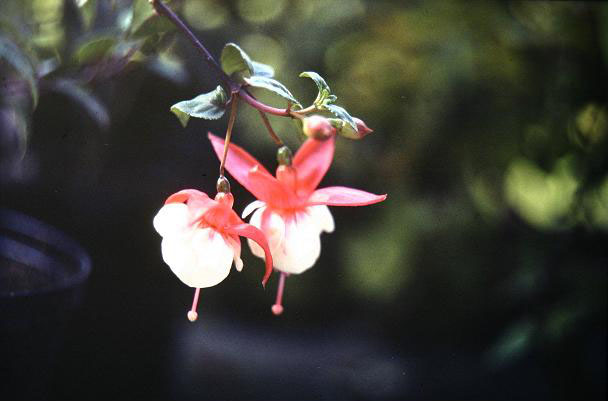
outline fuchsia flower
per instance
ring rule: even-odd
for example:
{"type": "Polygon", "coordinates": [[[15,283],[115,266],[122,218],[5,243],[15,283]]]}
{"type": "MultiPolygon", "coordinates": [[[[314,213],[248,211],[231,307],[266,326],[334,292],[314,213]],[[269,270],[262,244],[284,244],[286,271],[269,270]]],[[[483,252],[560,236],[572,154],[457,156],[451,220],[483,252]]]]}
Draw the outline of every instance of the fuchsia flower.
{"type": "Polygon", "coordinates": [[[171,195],[155,217],[153,223],[156,230],[163,238],[161,247],[163,259],[180,280],[190,287],[196,288],[192,309],[187,316],[193,322],[197,317],[196,310],[200,288],[212,287],[224,280],[229,273],[233,261],[238,272],[242,269],[240,236],[253,240],[260,248],[266,260],[266,270],[261,284],[266,285],[272,271],[272,258],[266,238],[259,229],[249,224],[244,223],[232,209],[233,197],[230,193],[219,192],[213,200],[204,193],[193,189],[186,189],[171,195]]]}
{"type": "MultiPolygon", "coordinates": [[[[258,199],[246,207],[241,217],[245,218],[253,212],[250,223],[260,229],[267,237],[275,268],[281,272],[277,301],[273,307],[273,312],[279,315],[282,311],[281,300],[286,274],[299,274],[312,267],[318,258],[321,250],[320,235],[323,231],[331,233],[334,229],[333,218],[327,206],[363,206],[383,201],[387,195],[378,195],[352,188],[336,186],[317,189],[318,185],[326,173],[332,161],[335,147],[335,135],[323,141],[308,139],[300,148],[293,159],[292,166],[282,165],[277,168],[276,179],[256,160],[243,149],[235,145],[230,145],[225,166],[232,176],[258,199]]],[[[217,155],[221,159],[224,146],[224,140],[209,133],[209,138],[217,155]]],[[[255,243],[248,241],[252,252],[259,257],[265,257],[263,250],[255,243]]]]}

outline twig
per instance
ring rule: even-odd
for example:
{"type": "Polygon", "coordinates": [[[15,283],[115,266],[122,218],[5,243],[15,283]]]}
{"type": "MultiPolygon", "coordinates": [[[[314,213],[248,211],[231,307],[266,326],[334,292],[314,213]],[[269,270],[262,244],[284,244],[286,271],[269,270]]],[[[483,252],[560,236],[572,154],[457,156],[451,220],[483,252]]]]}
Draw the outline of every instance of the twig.
{"type": "Polygon", "coordinates": [[[268,118],[264,112],[260,110],[258,110],[259,113],[263,121],[263,122],[267,129],[270,135],[277,145],[278,146],[283,146],[283,142],[282,141],[274,131],[272,127],[268,118]]]}
{"type": "Polygon", "coordinates": [[[231,92],[235,92],[240,89],[240,85],[232,80],[230,78],[221,68],[215,59],[203,44],[198,39],[194,34],[178,16],[160,0],[149,0],[151,4],[159,15],[162,15],[169,19],[178,28],[183,32],[194,45],[204,56],[204,58],[209,67],[215,72],[220,80],[224,82],[231,92]]]}
{"type": "Polygon", "coordinates": [[[219,173],[220,177],[224,176],[225,163],[231,139],[232,129],[235,121],[237,109],[238,97],[239,96],[233,95],[231,101],[231,110],[229,118],[228,125],[225,137],[224,148],[222,159],[220,165],[219,173]]]}

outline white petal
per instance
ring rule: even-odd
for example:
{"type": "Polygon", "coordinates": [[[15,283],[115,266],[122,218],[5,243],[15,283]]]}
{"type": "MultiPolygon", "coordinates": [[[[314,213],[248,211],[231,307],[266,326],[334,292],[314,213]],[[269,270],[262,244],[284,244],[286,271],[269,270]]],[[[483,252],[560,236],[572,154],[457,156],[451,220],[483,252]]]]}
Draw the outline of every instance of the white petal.
{"type": "MultiPolygon", "coordinates": [[[[284,241],[285,233],[285,223],[282,217],[278,214],[273,212],[269,212],[267,225],[263,231],[267,239],[271,254],[273,255],[273,261],[275,253],[279,252],[284,241]]],[[[266,207],[262,207],[254,212],[250,220],[250,224],[262,230],[262,223],[261,225],[262,216],[267,209],[266,207]]],[[[254,241],[248,239],[248,243],[253,254],[261,258],[264,258],[264,250],[254,241]]]]}
{"type": "Polygon", "coordinates": [[[235,257],[234,260],[235,267],[238,272],[242,271],[244,265],[242,259],[239,257],[235,257]]]}
{"type": "Polygon", "coordinates": [[[320,254],[321,248],[320,235],[320,231],[315,220],[311,216],[304,213],[298,213],[295,220],[291,222],[287,226],[287,232],[283,249],[283,253],[275,264],[277,269],[288,273],[299,274],[309,269],[314,265],[320,254]]]}
{"type": "Polygon", "coordinates": [[[253,202],[246,206],[242,213],[242,218],[244,219],[248,217],[251,213],[255,211],[255,210],[265,206],[266,204],[261,201],[257,200],[253,202]]]}
{"type": "Polygon", "coordinates": [[[186,230],[188,229],[189,217],[188,207],[182,203],[169,203],[171,204],[164,205],[155,216],[153,221],[153,225],[157,232],[163,237],[182,234],[186,230]]]}
{"type": "MultiPolygon", "coordinates": [[[[320,255],[321,246],[320,235],[322,231],[332,231],[334,227],[333,219],[326,206],[321,205],[320,207],[314,206],[298,213],[286,223],[284,219],[280,214],[270,211],[267,225],[262,230],[261,219],[266,207],[259,209],[252,215],[250,223],[263,231],[267,238],[273,258],[274,266],[277,270],[294,274],[299,274],[312,267],[320,255]]],[[[264,257],[263,250],[255,242],[247,240],[253,254],[259,257],[264,257]]]]}
{"type": "Polygon", "coordinates": [[[191,235],[180,235],[164,237],[162,244],[163,258],[178,278],[190,287],[203,288],[213,286],[224,280],[229,273],[234,256],[233,248],[226,242],[222,236],[210,228],[192,230],[191,235]]]}
{"type": "Polygon", "coordinates": [[[311,215],[311,217],[315,222],[320,231],[324,231],[330,233],[334,231],[335,227],[334,220],[332,215],[328,207],[324,205],[320,205],[316,206],[312,206],[307,208],[307,212],[311,215]]]}
{"type": "Polygon", "coordinates": [[[191,239],[184,236],[169,236],[162,239],[161,248],[163,259],[165,262],[178,277],[182,281],[188,285],[193,281],[191,277],[193,270],[192,266],[195,266],[197,262],[195,253],[191,243],[191,239]]]}

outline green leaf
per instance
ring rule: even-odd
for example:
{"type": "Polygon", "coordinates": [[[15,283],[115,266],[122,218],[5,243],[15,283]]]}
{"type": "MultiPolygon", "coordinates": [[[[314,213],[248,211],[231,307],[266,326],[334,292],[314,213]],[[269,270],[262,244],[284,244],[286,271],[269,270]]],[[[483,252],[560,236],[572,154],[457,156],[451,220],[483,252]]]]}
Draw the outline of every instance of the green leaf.
{"type": "Polygon", "coordinates": [[[287,88],[283,84],[278,81],[274,79],[262,76],[255,76],[255,75],[250,78],[245,78],[245,82],[249,85],[255,87],[266,89],[282,97],[295,104],[299,104],[299,103],[287,88]]]}
{"type": "Polygon", "coordinates": [[[273,67],[269,65],[261,63],[256,61],[252,61],[253,69],[253,75],[256,76],[260,76],[264,77],[271,78],[273,77],[275,72],[273,67]]]}
{"type": "Polygon", "coordinates": [[[197,96],[193,99],[179,102],[173,105],[170,110],[176,115],[184,127],[187,125],[190,117],[209,119],[213,120],[218,119],[225,113],[225,107],[228,97],[222,87],[218,86],[214,91],[197,96]]]}
{"type": "MultiPolygon", "coordinates": [[[[294,119],[291,119],[296,128],[296,133],[301,141],[302,142],[306,140],[307,138],[305,134],[303,132],[303,124],[302,120],[297,118],[292,118],[294,119]]],[[[299,104],[293,104],[291,110],[296,111],[301,110],[303,107],[299,104]]]]}
{"type": "Polygon", "coordinates": [[[319,92],[315,101],[314,102],[315,105],[320,106],[327,97],[331,95],[331,91],[329,86],[323,78],[315,72],[310,71],[306,72],[302,72],[299,76],[302,77],[306,77],[313,80],[317,86],[319,92]]]}
{"type": "Polygon", "coordinates": [[[169,19],[155,14],[148,18],[138,25],[136,29],[133,29],[131,33],[131,37],[136,39],[143,38],[156,34],[160,35],[175,29],[175,27],[169,19]]]}
{"type": "Polygon", "coordinates": [[[90,28],[93,24],[97,11],[97,0],[77,0],[76,2],[81,11],[81,13],[85,28],[90,28]]]}
{"type": "Polygon", "coordinates": [[[130,24],[131,32],[133,33],[137,31],[146,20],[155,15],[154,9],[148,0],[134,0],[132,6],[131,11],[132,11],[130,24]]]}
{"type": "Polygon", "coordinates": [[[74,53],[74,57],[79,64],[83,64],[96,61],[108,54],[117,42],[116,37],[106,36],[101,36],[85,42],[80,45],[74,53]]]}
{"type": "Polygon", "coordinates": [[[254,67],[252,60],[250,58],[240,47],[233,43],[227,43],[222,51],[220,59],[223,71],[228,75],[239,80],[240,82],[244,82],[244,78],[248,78],[253,75],[254,67]]]}
{"type": "Polygon", "coordinates": [[[29,59],[16,44],[7,38],[0,36],[0,59],[6,61],[22,78],[26,80],[30,88],[33,103],[35,108],[38,100],[38,92],[36,76],[34,69],[29,59]]]}
{"type": "Polygon", "coordinates": [[[325,104],[322,108],[329,111],[343,121],[351,126],[356,132],[357,126],[355,121],[345,109],[339,106],[331,104],[325,104]]]}
{"type": "Polygon", "coordinates": [[[154,12],[154,8],[148,0],[134,0],[131,9],[127,9],[123,21],[124,29],[130,31],[130,37],[136,39],[141,39],[156,35],[160,35],[165,33],[174,29],[175,27],[168,18],[158,15],[154,12]]]}
{"type": "Polygon", "coordinates": [[[64,79],[58,79],[52,83],[52,87],[54,90],[67,96],[82,107],[92,119],[97,123],[100,128],[105,129],[110,125],[110,118],[106,108],[95,95],[89,92],[72,80],[64,79]]]}

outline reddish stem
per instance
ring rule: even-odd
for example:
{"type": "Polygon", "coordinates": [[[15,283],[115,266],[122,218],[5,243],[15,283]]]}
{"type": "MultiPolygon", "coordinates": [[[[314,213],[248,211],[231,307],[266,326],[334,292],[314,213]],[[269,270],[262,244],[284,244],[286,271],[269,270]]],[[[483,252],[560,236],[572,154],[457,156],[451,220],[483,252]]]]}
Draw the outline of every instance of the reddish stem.
{"type": "Polygon", "coordinates": [[[279,116],[287,117],[291,117],[290,110],[288,109],[281,109],[270,106],[263,103],[254,98],[245,90],[241,89],[238,94],[243,100],[253,107],[262,112],[279,116]]]}
{"type": "Polygon", "coordinates": [[[263,121],[263,122],[269,133],[269,134],[274,141],[277,146],[282,146],[283,142],[282,141],[274,131],[267,116],[266,116],[264,112],[258,110],[259,113],[263,121]]]}

